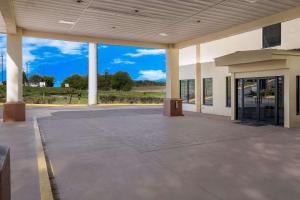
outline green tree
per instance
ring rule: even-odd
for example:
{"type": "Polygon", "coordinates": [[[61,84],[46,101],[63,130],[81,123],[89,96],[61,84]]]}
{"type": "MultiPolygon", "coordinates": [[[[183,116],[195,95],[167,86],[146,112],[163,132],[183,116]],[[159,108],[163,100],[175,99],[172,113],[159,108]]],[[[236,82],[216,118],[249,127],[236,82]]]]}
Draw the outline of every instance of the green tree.
{"type": "Polygon", "coordinates": [[[45,75],[43,78],[43,79],[46,83],[46,87],[53,87],[55,82],[55,78],[53,76],[49,76],[45,75]]]}
{"type": "Polygon", "coordinates": [[[88,85],[88,80],[87,76],[81,76],[77,74],[75,74],[71,76],[66,78],[61,84],[61,87],[65,87],[65,85],[66,83],[70,85],[71,88],[78,89],[87,89],[88,85]]]}
{"type": "Polygon", "coordinates": [[[24,86],[27,82],[28,84],[28,79],[26,74],[23,70],[23,84],[24,86]]]}
{"type": "Polygon", "coordinates": [[[29,81],[30,83],[39,84],[39,82],[45,81],[44,80],[42,76],[38,74],[36,74],[32,75],[29,79],[29,81]]]}
{"type": "Polygon", "coordinates": [[[112,74],[111,76],[107,70],[104,75],[99,75],[98,78],[98,89],[106,91],[108,91],[112,89],[111,81],[112,77],[112,74]]]}
{"type": "Polygon", "coordinates": [[[111,82],[112,86],[113,89],[125,91],[130,91],[132,88],[134,84],[134,83],[129,74],[126,72],[119,71],[114,74],[113,74],[111,82]]]}

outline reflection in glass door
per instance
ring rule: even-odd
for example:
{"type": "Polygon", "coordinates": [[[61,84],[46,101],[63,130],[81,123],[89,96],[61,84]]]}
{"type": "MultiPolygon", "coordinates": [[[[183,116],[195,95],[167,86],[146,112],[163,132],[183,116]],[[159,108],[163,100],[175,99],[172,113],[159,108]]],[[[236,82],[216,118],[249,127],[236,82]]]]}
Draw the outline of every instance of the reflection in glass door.
{"type": "Polygon", "coordinates": [[[242,120],[246,120],[257,121],[270,124],[283,125],[283,115],[284,111],[283,100],[283,84],[284,80],[283,77],[266,77],[264,78],[251,78],[237,79],[236,85],[237,109],[237,119],[242,120]]]}
{"type": "Polygon", "coordinates": [[[273,77],[271,78],[267,78],[259,79],[259,97],[258,101],[259,107],[259,120],[268,123],[274,123],[276,119],[276,79],[277,78],[273,77]]]}
{"type": "Polygon", "coordinates": [[[244,99],[243,97],[244,104],[243,117],[250,120],[256,120],[257,118],[258,113],[257,106],[257,83],[256,79],[244,79],[243,90],[244,90],[243,93],[244,99]]]}

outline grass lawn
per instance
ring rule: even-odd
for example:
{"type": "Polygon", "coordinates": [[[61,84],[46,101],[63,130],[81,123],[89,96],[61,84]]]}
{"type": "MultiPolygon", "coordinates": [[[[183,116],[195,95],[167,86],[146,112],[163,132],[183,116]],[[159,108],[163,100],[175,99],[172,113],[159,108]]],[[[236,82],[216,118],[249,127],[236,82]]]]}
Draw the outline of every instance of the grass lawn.
{"type": "MultiPolygon", "coordinates": [[[[87,104],[88,90],[72,90],[65,88],[42,88],[24,87],[23,93],[24,99],[26,103],[41,104],[87,104]]],[[[140,87],[134,88],[130,91],[98,91],[99,103],[107,104],[116,103],[143,103],[147,104],[162,103],[165,95],[165,87],[157,86],[153,86],[149,87],[140,87]]],[[[5,102],[5,87],[0,85],[0,102],[5,102]]]]}

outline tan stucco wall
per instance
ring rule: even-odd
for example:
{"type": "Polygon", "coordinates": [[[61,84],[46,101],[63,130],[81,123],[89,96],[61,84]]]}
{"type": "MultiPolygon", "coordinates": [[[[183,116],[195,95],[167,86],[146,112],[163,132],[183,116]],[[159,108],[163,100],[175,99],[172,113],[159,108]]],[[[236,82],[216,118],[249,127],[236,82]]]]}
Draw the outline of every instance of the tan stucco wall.
{"type": "MultiPolygon", "coordinates": [[[[179,71],[179,80],[196,79],[196,46],[191,46],[186,48],[180,49],[179,54],[179,66],[180,64],[179,71]]],[[[189,111],[196,112],[197,110],[196,104],[183,104],[183,110],[185,111],[189,111]]]]}
{"type": "MultiPolygon", "coordinates": [[[[228,71],[228,67],[216,67],[213,61],[209,63],[201,63],[201,77],[204,78],[213,78],[213,105],[211,106],[207,106],[202,104],[201,109],[203,113],[215,114],[219,115],[230,116],[231,114],[231,109],[227,107],[226,106],[226,76],[230,76],[230,74],[228,71]]],[[[203,97],[203,84],[201,87],[201,92],[203,97]]],[[[200,100],[203,101],[203,99],[200,100]]]]}
{"type": "MultiPolygon", "coordinates": [[[[262,48],[262,28],[255,30],[205,43],[200,44],[200,50],[198,53],[200,57],[201,67],[201,84],[202,82],[202,78],[211,77],[213,78],[213,94],[214,106],[205,106],[201,105],[202,112],[205,113],[215,114],[229,116],[233,117],[234,110],[226,108],[226,91],[225,84],[226,76],[232,75],[232,86],[234,89],[234,76],[240,76],[243,74],[230,74],[227,67],[215,67],[214,59],[218,57],[233,53],[237,51],[256,50],[262,48]]],[[[246,66],[249,70],[244,76],[247,74],[250,76],[267,76],[285,73],[285,89],[290,91],[291,97],[290,95],[289,105],[285,106],[293,105],[296,106],[295,102],[296,98],[295,84],[296,74],[300,75],[300,72],[296,67],[290,72],[293,74],[287,73],[287,65],[284,67],[282,63],[279,62],[275,72],[271,72],[276,66],[271,62],[266,62],[262,63],[263,67],[259,66],[258,63],[246,66]],[[291,83],[287,81],[289,76],[291,76],[291,83]]],[[[277,49],[300,49],[300,42],[299,38],[300,32],[300,18],[282,23],[282,42],[281,46],[273,47],[277,49]]],[[[187,79],[195,77],[196,56],[197,56],[195,45],[181,49],[180,50],[180,79],[187,79]]],[[[286,119],[292,118],[287,126],[294,126],[294,124],[300,123],[300,116],[295,116],[295,114],[290,111],[286,119]]],[[[288,65],[298,65],[299,70],[300,70],[300,61],[296,60],[290,59],[288,65]]],[[[193,110],[189,104],[183,108],[187,110],[193,110]]],[[[202,100],[202,92],[203,90],[201,85],[201,102],[202,100]]],[[[234,102],[234,96],[232,93],[232,102],[234,102]]]]}
{"type": "Polygon", "coordinates": [[[296,57],[290,56],[288,60],[287,59],[287,64],[290,68],[288,76],[289,76],[289,84],[287,89],[289,92],[289,100],[288,98],[289,106],[289,127],[300,127],[300,115],[297,115],[296,112],[296,76],[300,76],[300,58],[298,57],[296,57]]]}

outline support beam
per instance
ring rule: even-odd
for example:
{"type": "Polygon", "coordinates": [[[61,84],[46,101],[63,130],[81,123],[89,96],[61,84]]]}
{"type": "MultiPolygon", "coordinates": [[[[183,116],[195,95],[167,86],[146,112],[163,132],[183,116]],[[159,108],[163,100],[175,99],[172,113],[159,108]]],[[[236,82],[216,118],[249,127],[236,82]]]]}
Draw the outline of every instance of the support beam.
{"type": "Polygon", "coordinates": [[[96,100],[98,99],[97,92],[97,82],[98,72],[97,67],[98,53],[97,44],[95,43],[89,43],[89,61],[88,80],[88,105],[96,105],[98,101],[96,100]]]}
{"type": "Polygon", "coordinates": [[[200,52],[200,48],[201,50],[200,44],[197,44],[196,47],[196,60],[195,77],[195,94],[196,106],[196,110],[197,112],[201,112],[201,94],[202,90],[201,85],[202,81],[201,74],[201,65],[200,52]]]}
{"type": "Polygon", "coordinates": [[[179,84],[179,49],[172,46],[171,46],[166,49],[166,98],[164,102],[164,115],[169,116],[182,116],[182,100],[180,100],[179,89],[180,91],[179,84]]]}
{"type": "Polygon", "coordinates": [[[24,29],[23,30],[23,36],[29,37],[33,37],[49,39],[61,40],[79,42],[85,42],[103,44],[113,44],[117,45],[136,46],[148,48],[159,48],[163,49],[167,48],[167,44],[158,43],[150,42],[137,41],[125,40],[108,38],[96,37],[67,34],[57,33],[45,32],[35,31],[24,29]]]}
{"type": "Polygon", "coordinates": [[[1,0],[0,3],[0,11],[2,15],[5,22],[6,30],[8,34],[16,34],[17,32],[16,22],[15,17],[15,12],[13,2],[12,0],[1,0]]]}
{"type": "Polygon", "coordinates": [[[17,34],[8,34],[7,37],[7,93],[6,104],[4,104],[3,117],[4,122],[11,121],[25,121],[25,105],[23,101],[23,88],[22,81],[23,77],[22,62],[22,31],[17,29],[17,34]]]}

